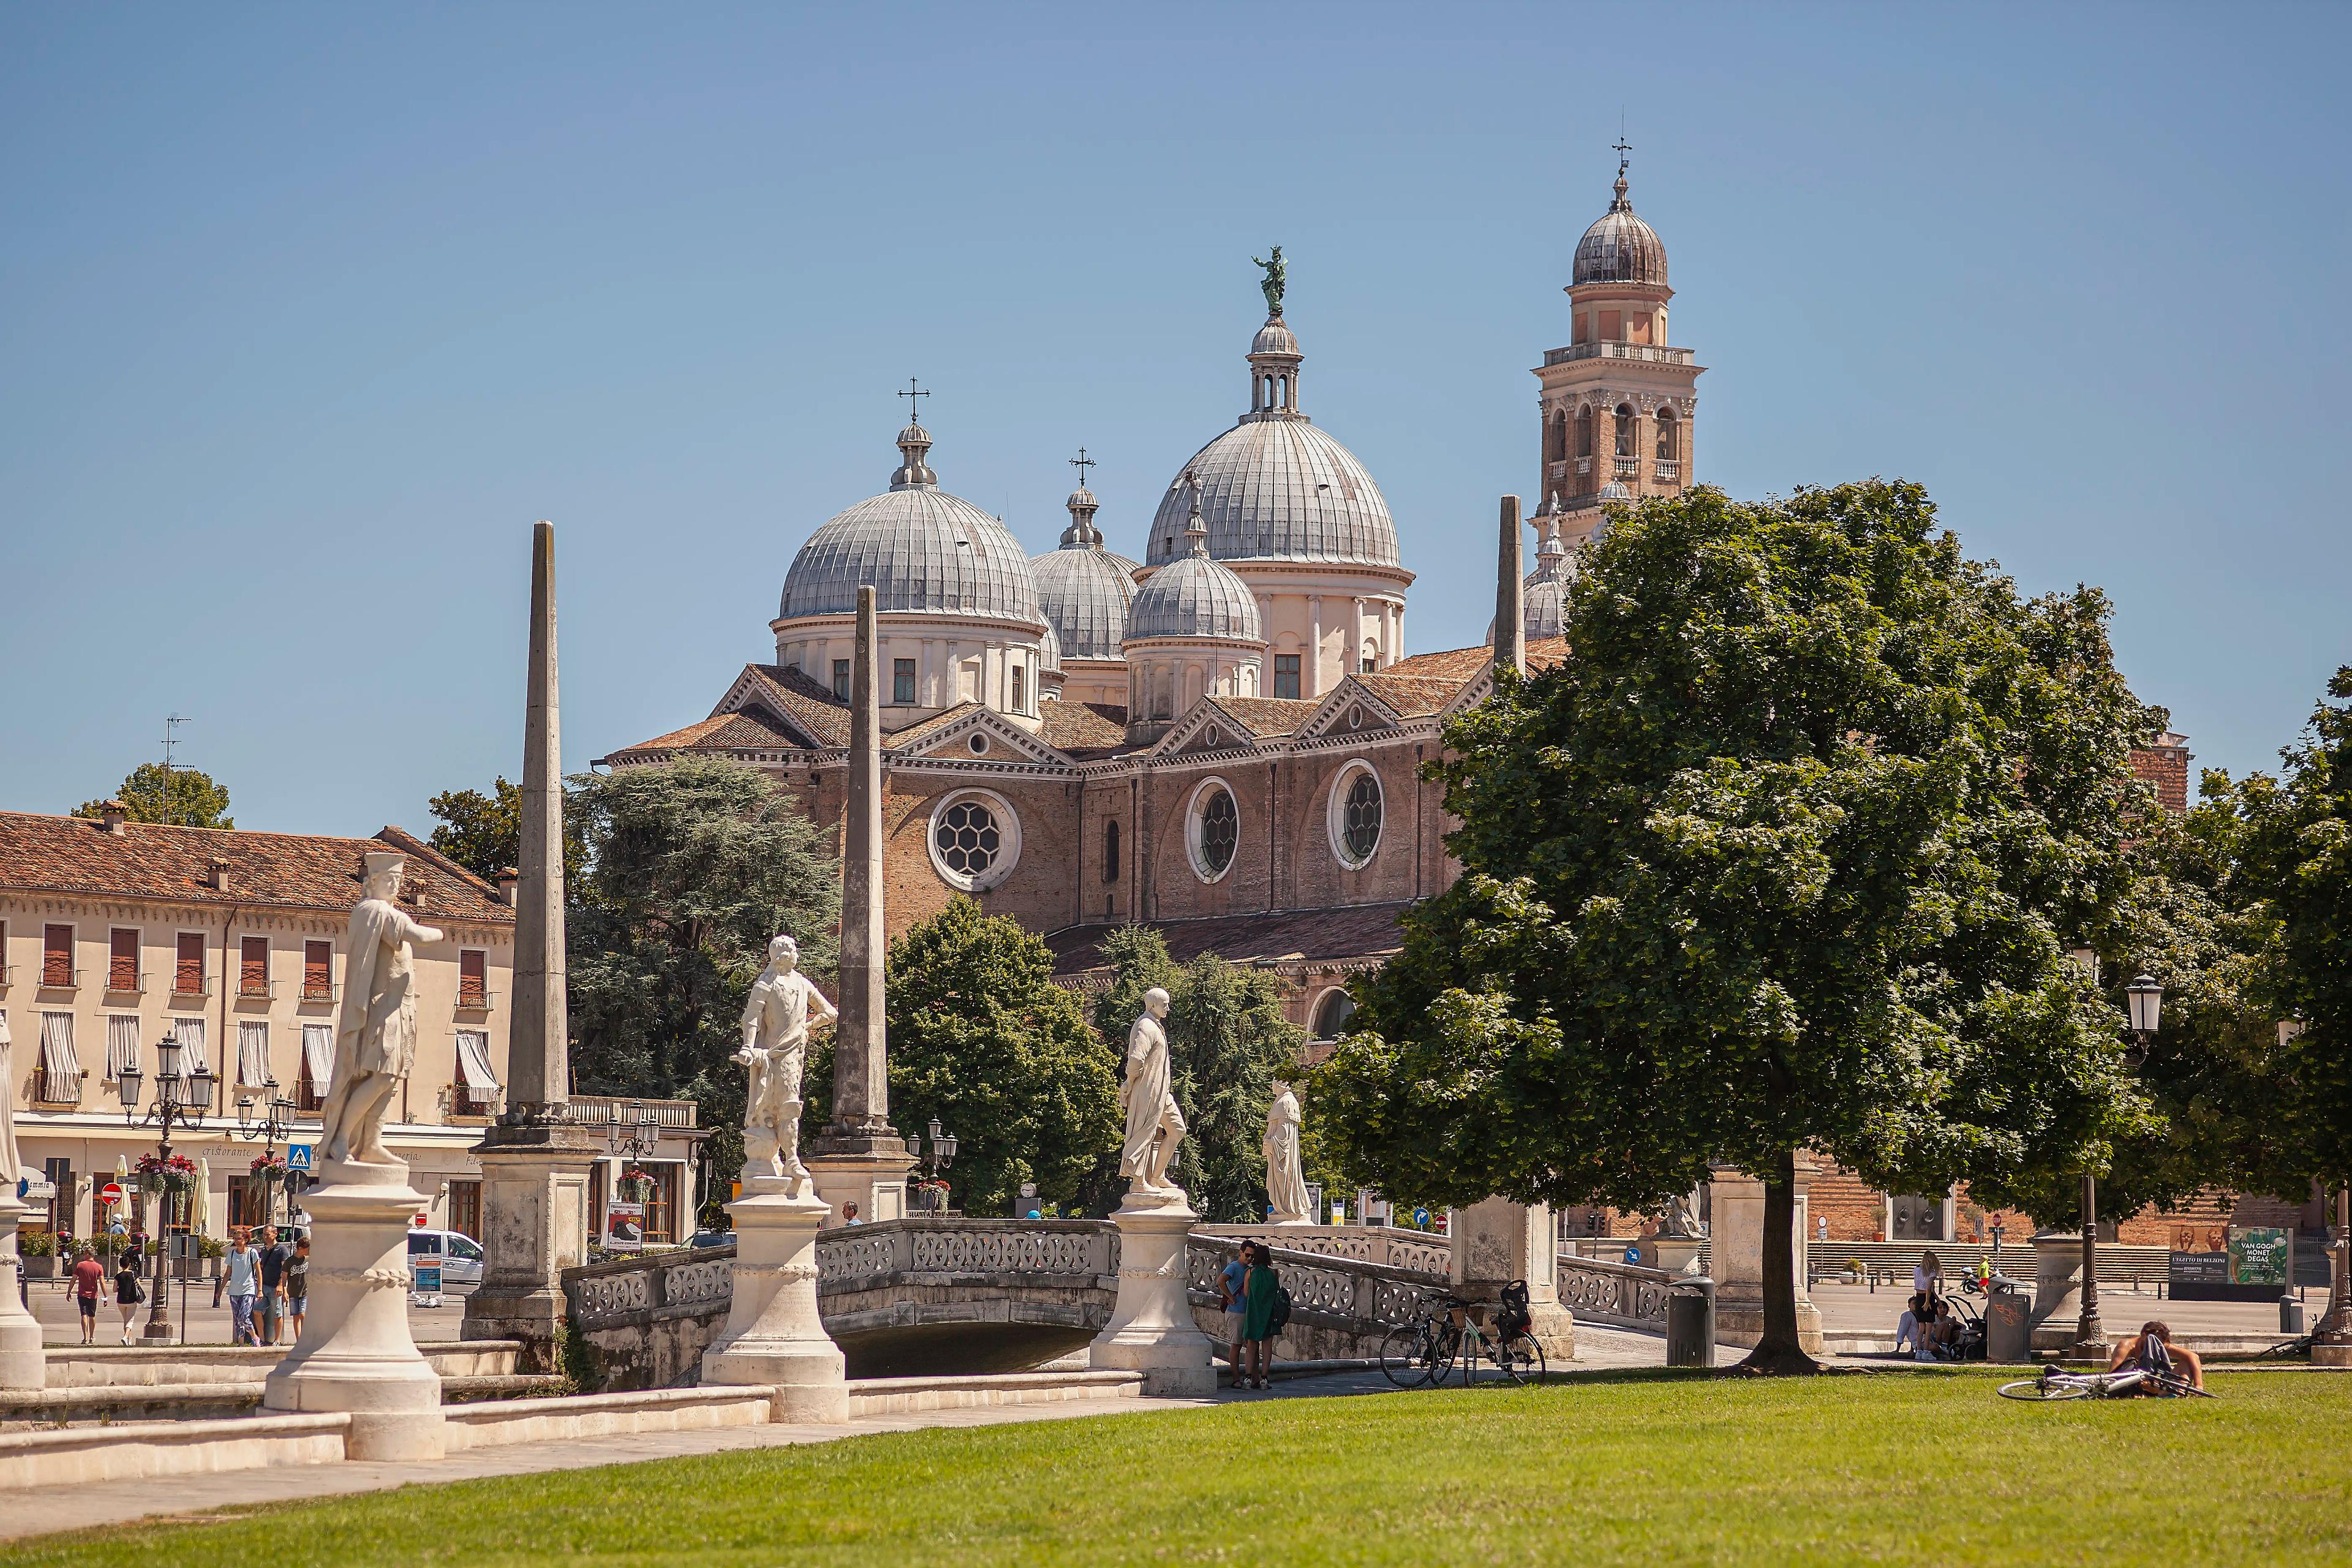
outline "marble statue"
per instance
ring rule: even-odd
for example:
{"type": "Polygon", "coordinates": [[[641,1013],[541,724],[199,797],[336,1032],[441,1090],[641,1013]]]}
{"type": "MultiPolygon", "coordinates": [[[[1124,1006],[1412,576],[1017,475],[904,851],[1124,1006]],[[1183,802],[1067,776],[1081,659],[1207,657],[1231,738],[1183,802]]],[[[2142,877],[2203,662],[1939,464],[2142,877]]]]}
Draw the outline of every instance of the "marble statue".
{"type": "Polygon", "coordinates": [[[1187,1128],[1172,1092],[1169,1045],[1164,1025],[1171,1005],[1170,993],[1155,986],[1145,993],[1144,1010],[1130,1030],[1120,1096],[1126,1117],[1126,1131],[1119,1173],[1130,1180],[1129,1194],[1181,1197],[1181,1191],[1167,1181],[1167,1172],[1187,1128]]]}
{"type": "Polygon", "coordinates": [[[1286,281],[1286,267],[1280,246],[1272,248],[1270,261],[1253,257],[1253,262],[1265,270],[1265,275],[1261,283],[1261,289],[1266,301],[1270,319],[1280,319],[1286,281]]]}
{"type": "Polygon", "coordinates": [[[782,1178],[793,1196],[807,1195],[811,1177],[799,1154],[802,1078],[810,1030],[835,1021],[838,1012],[797,967],[798,947],[792,936],[779,933],[769,944],[768,964],[752,985],[741,1020],[743,1046],[730,1059],[751,1069],[744,1125],[745,1175],[782,1178]]]}
{"type": "Polygon", "coordinates": [[[13,1186],[22,1167],[14,1121],[13,1098],[7,1091],[8,1086],[14,1083],[11,1038],[5,1013],[0,1011],[0,1174],[5,1174],[9,1186],[13,1186]]]}
{"type": "Polygon", "coordinates": [[[352,911],[348,926],[346,978],[336,1025],[331,1086],[321,1111],[320,1157],[325,1163],[399,1164],[381,1141],[384,1115],[414,1064],[417,1028],[413,944],[446,941],[443,931],[416,922],[396,906],[405,858],[398,853],[373,852],[364,856],[364,896],[352,911]]]}
{"type": "Polygon", "coordinates": [[[1696,1240],[1707,1237],[1707,1228],[1698,1216],[1696,1194],[1679,1194],[1670,1201],[1659,1223],[1656,1234],[1659,1238],[1696,1240]]]}
{"type": "Polygon", "coordinates": [[[1266,1163],[1266,1183],[1273,1224],[1313,1224],[1315,1219],[1304,1177],[1301,1151],[1301,1111],[1290,1084],[1277,1079],[1271,1086],[1275,1096],[1268,1112],[1263,1149],[1266,1163]]]}

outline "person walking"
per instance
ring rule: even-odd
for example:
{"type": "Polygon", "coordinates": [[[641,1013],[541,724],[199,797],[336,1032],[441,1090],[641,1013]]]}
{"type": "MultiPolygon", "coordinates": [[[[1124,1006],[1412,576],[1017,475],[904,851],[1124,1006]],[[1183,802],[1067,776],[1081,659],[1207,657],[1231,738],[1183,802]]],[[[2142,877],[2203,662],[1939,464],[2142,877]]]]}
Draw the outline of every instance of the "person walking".
{"type": "Polygon", "coordinates": [[[83,1345],[94,1345],[99,1300],[106,1278],[105,1267],[98,1261],[90,1246],[85,1242],[78,1250],[72,1278],[83,1345]]]}
{"type": "Polygon", "coordinates": [[[1224,1263],[1219,1281],[1224,1306],[1224,1321],[1229,1344],[1229,1362],[1233,1373],[1233,1387],[1243,1387],[1247,1380],[1244,1345],[1247,1338],[1245,1285],[1249,1266],[1254,1254],[1253,1243],[1243,1241],[1237,1258],[1224,1263]]]}
{"type": "Polygon", "coordinates": [[[307,1278],[310,1261],[310,1243],[307,1236],[298,1238],[286,1262],[282,1277],[289,1339],[299,1342],[302,1331],[307,1307],[307,1278]]]}
{"type": "Polygon", "coordinates": [[[279,1241],[274,1226],[264,1226],[260,1232],[260,1248],[257,1256],[261,1287],[257,1301],[257,1325],[259,1343],[271,1346],[278,1342],[281,1321],[281,1289],[283,1268],[291,1250],[279,1241]]]}
{"type": "Polygon", "coordinates": [[[1252,1260],[1244,1280],[1246,1350],[1251,1375],[1250,1387],[1262,1390],[1267,1388],[1271,1368],[1273,1331],[1272,1324],[1279,1282],[1264,1246],[1252,1242],[1252,1260]]]}
{"type": "Polygon", "coordinates": [[[249,1248],[245,1234],[241,1230],[235,1234],[224,1277],[225,1289],[232,1315],[233,1345],[255,1344],[254,1316],[258,1291],[259,1276],[257,1255],[249,1248]]]}
{"type": "Polygon", "coordinates": [[[121,1318],[121,1342],[126,1345],[131,1342],[131,1325],[137,1308],[145,1301],[145,1288],[140,1267],[140,1254],[135,1248],[127,1248],[119,1255],[114,1279],[115,1299],[121,1318]]]}

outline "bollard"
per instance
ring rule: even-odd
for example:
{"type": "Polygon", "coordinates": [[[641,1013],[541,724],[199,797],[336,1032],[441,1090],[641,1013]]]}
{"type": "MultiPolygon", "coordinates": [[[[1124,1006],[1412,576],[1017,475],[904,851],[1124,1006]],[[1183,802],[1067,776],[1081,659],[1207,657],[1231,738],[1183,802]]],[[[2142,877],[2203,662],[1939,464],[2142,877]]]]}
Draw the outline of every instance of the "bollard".
{"type": "Polygon", "coordinates": [[[2283,1295],[2279,1302],[2280,1331],[2283,1334],[2298,1335],[2304,1331],[2305,1317],[2303,1303],[2292,1295],[2283,1295]]]}

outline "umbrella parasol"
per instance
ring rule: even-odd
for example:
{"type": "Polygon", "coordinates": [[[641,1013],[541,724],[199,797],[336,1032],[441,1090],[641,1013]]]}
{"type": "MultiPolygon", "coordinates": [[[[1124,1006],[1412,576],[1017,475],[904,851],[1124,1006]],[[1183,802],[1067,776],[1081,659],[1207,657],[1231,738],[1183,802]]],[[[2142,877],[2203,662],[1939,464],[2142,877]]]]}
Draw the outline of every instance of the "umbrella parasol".
{"type": "Polygon", "coordinates": [[[197,1178],[191,1217],[193,1232],[199,1236],[208,1234],[210,1222],[210,1172],[208,1157],[198,1160],[197,1178]]]}

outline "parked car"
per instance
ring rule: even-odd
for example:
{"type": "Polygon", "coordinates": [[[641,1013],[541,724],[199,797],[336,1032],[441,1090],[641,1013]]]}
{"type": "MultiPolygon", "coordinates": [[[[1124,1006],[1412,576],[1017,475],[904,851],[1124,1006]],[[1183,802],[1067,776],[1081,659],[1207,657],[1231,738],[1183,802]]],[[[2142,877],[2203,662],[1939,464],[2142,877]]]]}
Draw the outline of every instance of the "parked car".
{"type": "Polygon", "coordinates": [[[455,1231],[415,1228],[408,1232],[407,1247],[412,1268],[420,1263],[438,1262],[442,1268],[444,1289],[471,1289],[482,1281],[484,1252],[477,1240],[455,1231]]]}
{"type": "Polygon", "coordinates": [[[697,1231],[690,1239],[688,1247],[698,1248],[734,1245],[738,1238],[732,1230],[718,1230],[706,1229],[697,1231]]]}

